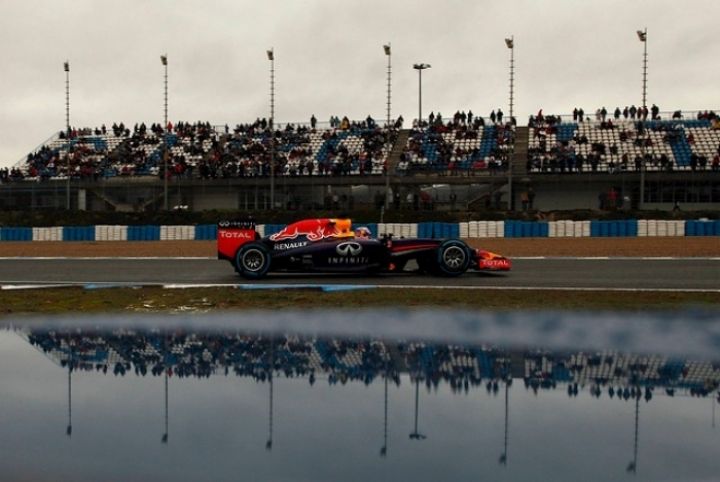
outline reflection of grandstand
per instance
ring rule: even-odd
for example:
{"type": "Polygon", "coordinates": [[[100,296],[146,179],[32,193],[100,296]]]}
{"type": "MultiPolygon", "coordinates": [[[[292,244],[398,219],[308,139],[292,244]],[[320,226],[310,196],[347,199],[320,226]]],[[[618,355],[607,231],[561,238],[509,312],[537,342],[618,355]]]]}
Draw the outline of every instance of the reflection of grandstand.
{"type": "Polygon", "coordinates": [[[533,388],[549,388],[563,382],[589,386],[596,391],[602,386],[615,387],[665,387],[671,395],[675,389],[684,389],[693,394],[706,395],[718,387],[720,380],[720,366],[710,362],[678,360],[660,356],[647,356],[629,355],[611,351],[595,353],[580,353],[563,356],[541,353],[534,353],[526,355],[524,377],[533,388]]]}
{"type": "Polygon", "coordinates": [[[28,333],[28,341],[39,348],[58,364],[77,370],[111,372],[118,376],[133,372],[141,376],[167,373],[181,377],[208,377],[214,374],[229,373],[267,381],[272,376],[307,377],[312,384],[318,378],[324,378],[330,383],[358,381],[368,384],[378,377],[388,377],[400,384],[400,373],[409,373],[414,380],[423,380],[428,387],[446,383],[455,391],[468,390],[487,381],[487,388],[497,392],[498,381],[522,378],[532,390],[555,388],[559,385],[589,387],[591,393],[599,395],[600,386],[608,386],[610,391],[617,390],[664,387],[671,396],[678,389],[696,395],[707,395],[716,390],[720,381],[720,366],[709,362],[669,359],[662,356],[639,356],[613,352],[554,354],[540,351],[510,352],[491,347],[428,344],[423,342],[390,342],[375,340],[325,339],[284,336],[271,337],[234,333],[177,333],[120,331],[111,333],[99,332],[78,333],[36,332],[28,333]]]}

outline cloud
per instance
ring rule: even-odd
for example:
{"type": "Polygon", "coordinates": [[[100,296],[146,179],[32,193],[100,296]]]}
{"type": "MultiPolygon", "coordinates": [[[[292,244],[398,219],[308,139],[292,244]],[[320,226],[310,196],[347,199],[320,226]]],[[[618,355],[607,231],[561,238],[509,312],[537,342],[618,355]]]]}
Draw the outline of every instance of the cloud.
{"type": "Polygon", "coordinates": [[[515,111],[520,122],[543,106],[545,112],[568,113],[578,104],[586,110],[640,102],[642,47],[635,34],[636,29],[648,27],[649,72],[648,99],[669,110],[717,108],[714,89],[720,45],[714,39],[720,4],[711,0],[698,0],[682,8],[667,0],[627,2],[619,0],[572,2],[561,0],[499,2],[368,0],[362,2],[311,0],[301,2],[230,0],[208,2],[127,0],[123,2],[27,0],[0,4],[0,38],[5,66],[0,82],[0,167],[12,164],[55,131],[63,129],[65,102],[63,61],[71,61],[71,125],[94,126],[121,120],[129,124],[162,120],[163,72],[159,56],[169,55],[169,113],[172,120],[206,120],[216,124],[247,122],[269,114],[269,63],[264,52],[273,46],[276,54],[276,119],[281,122],[306,121],[312,113],[323,120],[334,114],[359,119],[369,115],[385,118],[387,61],[381,45],[392,43],[392,115],[416,118],[418,97],[417,74],[411,67],[414,62],[432,63],[432,69],[423,74],[423,112],[439,111],[446,115],[469,109],[482,116],[501,106],[508,113],[509,53],[503,39],[515,37],[515,111]]]}

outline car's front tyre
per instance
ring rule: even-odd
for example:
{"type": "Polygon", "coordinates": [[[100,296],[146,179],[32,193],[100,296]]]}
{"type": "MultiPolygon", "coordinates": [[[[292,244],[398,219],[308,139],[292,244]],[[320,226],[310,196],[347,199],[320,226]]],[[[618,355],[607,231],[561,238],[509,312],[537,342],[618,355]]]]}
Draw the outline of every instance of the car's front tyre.
{"type": "Polygon", "coordinates": [[[457,240],[446,240],[437,248],[434,266],[433,267],[437,273],[442,276],[458,276],[466,272],[469,267],[471,259],[470,251],[467,245],[461,241],[457,240]]]}

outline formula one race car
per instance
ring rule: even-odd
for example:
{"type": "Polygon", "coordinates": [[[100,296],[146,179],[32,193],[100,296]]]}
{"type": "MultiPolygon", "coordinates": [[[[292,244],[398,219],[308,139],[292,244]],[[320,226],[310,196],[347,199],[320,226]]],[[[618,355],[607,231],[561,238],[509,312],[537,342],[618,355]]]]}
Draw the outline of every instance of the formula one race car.
{"type": "Polygon", "coordinates": [[[256,232],[254,221],[225,221],[219,223],[217,236],[218,258],[229,261],[240,275],[248,279],[260,279],[270,271],[351,273],[355,272],[376,273],[395,273],[403,271],[408,261],[414,260],[421,272],[439,276],[459,276],[469,269],[480,271],[509,271],[512,265],[507,258],[481,249],[473,249],[459,239],[430,239],[382,237],[373,239],[368,228],[360,227],[353,230],[351,219],[338,219],[320,218],[299,221],[288,225],[279,232],[263,238],[256,232]]]}

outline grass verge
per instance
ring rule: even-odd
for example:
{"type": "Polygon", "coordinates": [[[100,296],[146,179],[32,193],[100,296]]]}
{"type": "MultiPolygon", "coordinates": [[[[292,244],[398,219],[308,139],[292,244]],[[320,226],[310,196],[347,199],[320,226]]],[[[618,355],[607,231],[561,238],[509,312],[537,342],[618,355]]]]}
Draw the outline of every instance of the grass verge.
{"type": "Polygon", "coordinates": [[[382,307],[419,307],[442,308],[448,307],[496,311],[523,310],[577,310],[632,311],[678,310],[692,308],[720,310],[720,296],[716,293],[628,292],[575,292],[546,290],[524,291],[478,291],[421,289],[374,289],[326,293],[308,289],[286,290],[248,291],[230,288],[169,289],[155,288],[118,288],[94,290],[69,287],[53,289],[0,291],[0,314],[5,317],[23,314],[112,313],[186,313],[225,310],[265,309],[270,310],[299,310],[311,308],[326,308],[330,309],[382,307]]]}

